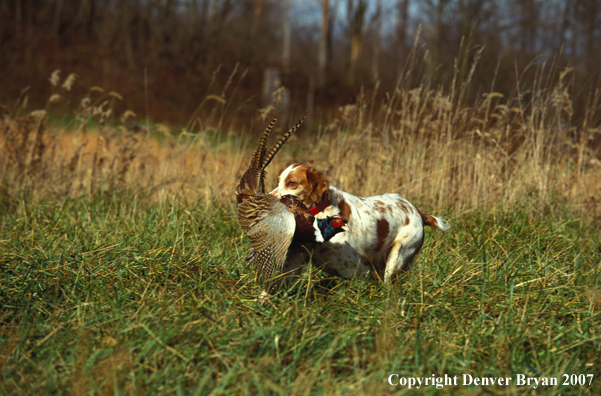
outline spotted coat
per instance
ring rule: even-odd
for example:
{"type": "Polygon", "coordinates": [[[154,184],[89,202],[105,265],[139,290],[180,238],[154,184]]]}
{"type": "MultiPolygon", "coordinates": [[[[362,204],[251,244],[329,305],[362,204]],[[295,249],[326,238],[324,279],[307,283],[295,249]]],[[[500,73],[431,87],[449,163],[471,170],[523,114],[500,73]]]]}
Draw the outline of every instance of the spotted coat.
{"type": "Polygon", "coordinates": [[[276,196],[293,195],[303,202],[308,208],[314,207],[324,199],[329,199],[329,204],[314,217],[341,216],[348,220],[347,232],[339,234],[326,243],[318,244],[308,244],[289,253],[282,272],[299,272],[310,258],[312,262],[330,274],[344,278],[356,277],[362,279],[374,278],[388,284],[396,278],[400,271],[408,268],[421,249],[424,239],[424,224],[446,231],[449,227],[442,218],[422,213],[413,205],[398,194],[388,194],[366,197],[358,197],[331,186],[322,174],[307,164],[293,164],[283,169],[278,176],[278,186],[270,193],[276,196]]]}

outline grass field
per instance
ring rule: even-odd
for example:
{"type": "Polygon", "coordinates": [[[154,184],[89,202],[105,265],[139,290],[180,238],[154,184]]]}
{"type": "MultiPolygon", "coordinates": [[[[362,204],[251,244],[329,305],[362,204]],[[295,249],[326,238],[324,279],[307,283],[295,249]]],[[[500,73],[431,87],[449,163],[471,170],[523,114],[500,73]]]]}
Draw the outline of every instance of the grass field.
{"type": "MultiPolygon", "coordinates": [[[[592,385],[538,387],[536,394],[596,394],[601,390],[600,271],[601,232],[570,218],[531,216],[525,208],[509,212],[494,210],[454,216],[454,229],[447,234],[430,231],[417,265],[390,290],[372,283],[328,279],[314,269],[296,286],[264,308],[254,301],[261,289],[243,263],[246,243],[229,207],[175,200],[161,204],[145,204],[128,195],[104,194],[91,199],[72,199],[54,203],[21,201],[2,217],[1,242],[2,341],[0,353],[4,394],[363,394],[392,393],[408,387],[392,387],[386,382],[389,374],[417,377],[468,374],[481,377],[513,377],[510,386],[469,387],[460,385],[442,389],[446,394],[529,394],[533,387],[515,385],[516,374],[563,379],[562,374],[594,374],[592,385]]],[[[433,393],[437,388],[427,385],[424,393],[433,393]]]]}
{"type": "Polygon", "coordinates": [[[251,270],[243,267],[248,241],[236,221],[233,193],[264,123],[253,119],[253,134],[208,128],[180,133],[162,125],[133,129],[114,123],[103,101],[110,93],[88,101],[73,123],[51,124],[43,111],[28,115],[16,105],[0,124],[0,391],[5,394],[357,394],[601,394],[601,166],[598,147],[601,94],[593,96],[585,120],[572,120],[570,92],[562,77],[555,84],[532,89],[528,105],[520,97],[504,98],[492,92],[470,105],[461,104],[461,89],[448,94],[424,89],[400,90],[382,100],[363,96],[332,119],[309,125],[287,144],[270,167],[267,187],[272,187],[278,168],[294,160],[309,161],[325,173],[334,185],[359,196],[398,191],[425,212],[444,215],[454,226],[447,234],[430,230],[416,265],[390,289],[374,283],[326,278],[318,269],[310,269],[297,284],[262,307],[255,300],[261,290],[251,270]],[[458,384],[438,389],[431,384],[418,388],[387,383],[391,373],[393,380],[458,376],[458,384]],[[509,385],[463,385],[463,377],[511,377],[509,385]],[[559,385],[519,385],[518,374],[526,377],[556,379],[559,385]]]}

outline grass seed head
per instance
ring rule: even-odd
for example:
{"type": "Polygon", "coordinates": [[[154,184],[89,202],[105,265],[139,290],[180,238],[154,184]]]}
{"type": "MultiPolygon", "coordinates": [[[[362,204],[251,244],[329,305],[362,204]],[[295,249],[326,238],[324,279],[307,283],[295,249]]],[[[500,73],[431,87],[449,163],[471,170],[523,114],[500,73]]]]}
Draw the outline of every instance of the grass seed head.
{"type": "Polygon", "coordinates": [[[49,78],[49,82],[50,82],[52,86],[57,86],[60,82],[60,76],[61,70],[59,69],[55,69],[51,74],[49,78]]]}
{"type": "Polygon", "coordinates": [[[78,77],[78,75],[74,73],[71,73],[64,82],[62,86],[62,88],[66,91],[70,91],[74,85],[78,77]]]}
{"type": "Polygon", "coordinates": [[[49,101],[50,104],[56,104],[60,102],[63,98],[61,94],[55,93],[50,96],[49,101]]]}

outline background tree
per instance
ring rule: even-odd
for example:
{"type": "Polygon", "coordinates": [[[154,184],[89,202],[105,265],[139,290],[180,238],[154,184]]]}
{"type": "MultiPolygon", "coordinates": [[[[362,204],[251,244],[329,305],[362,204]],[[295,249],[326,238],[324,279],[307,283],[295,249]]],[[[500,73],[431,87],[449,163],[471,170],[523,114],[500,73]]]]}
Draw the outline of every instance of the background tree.
{"type": "MultiPolygon", "coordinates": [[[[601,67],[601,3],[597,0],[427,0],[416,2],[408,0],[288,0],[284,2],[273,0],[5,0],[0,3],[0,50],[3,56],[0,66],[0,103],[11,102],[24,87],[45,79],[55,69],[79,73],[82,86],[102,85],[106,89],[119,91],[134,109],[146,108],[146,95],[150,98],[148,111],[156,118],[185,123],[208,91],[235,87],[229,79],[237,64],[239,103],[230,107],[251,114],[259,107],[263,70],[269,67],[282,68],[282,83],[291,90],[292,109],[306,106],[308,92],[315,85],[315,112],[336,112],[339,106],[354,100],[361,89],[370,90],[378,80],[380,93],[391,92],[405,72],[408,62],[421,62],[414,75],[403,81],[403,88],[410,89],[424,81],[446,90],[466,79],[476,58],[479,65],[470,77],[464,100],[491,89],[510,95],[518,80],[526,87],[534,81],[536,67],[548,63],[558,70],[568,66],[573,67],[574,91],[583,93],[579,100],[584,100],[601,67]]],[[[29,102],[42,106],[49,92],[40,89],[29,92],[29,102]]]]}

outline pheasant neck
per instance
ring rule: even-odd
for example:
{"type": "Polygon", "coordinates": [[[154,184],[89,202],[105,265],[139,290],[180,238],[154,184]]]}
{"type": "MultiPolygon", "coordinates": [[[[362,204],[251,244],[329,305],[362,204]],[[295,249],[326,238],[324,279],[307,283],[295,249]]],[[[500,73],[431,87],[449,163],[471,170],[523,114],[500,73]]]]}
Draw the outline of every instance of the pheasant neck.
{"type": "Polygon", "coordinates": [[[314,216],[323,211],[330,203],[329,199],[327,194],[324,194],[319,204],[311,208],[309,208],[309,212],[314,216]]]}

